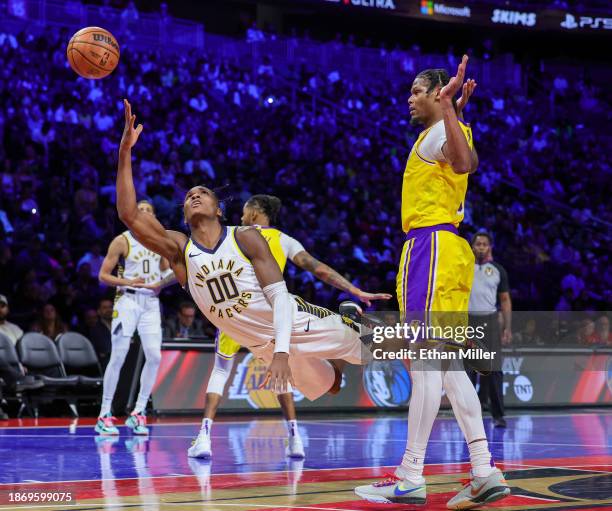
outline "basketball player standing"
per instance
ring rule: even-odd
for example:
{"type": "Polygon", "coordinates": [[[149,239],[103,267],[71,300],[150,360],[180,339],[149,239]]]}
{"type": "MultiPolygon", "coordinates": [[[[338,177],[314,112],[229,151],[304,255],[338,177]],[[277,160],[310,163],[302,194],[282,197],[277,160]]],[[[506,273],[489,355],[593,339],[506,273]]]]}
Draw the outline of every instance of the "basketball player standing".
{"type": "MultiPolygon", "coordinates": [[[[111,406],[119,378],[120,372],[125,360],[133,334],[137,329],[145,355],[145,363],[141,373],[139,394],[134,409],[125,423],[135,434],[147,435],[145,409],[154,384],[161,358],[161,348],[162,334],[159,299],[157,295],[162,288],[175,281],[174,274],[169,268],[168,261],[143,246],[130,231],[125,231],[111,242],[99,273],[99,280],[106,285],[117,287],[111,330],[112,351],[104,376],[103,396],[101,410],[94,430],[102,435],[117,435],[119,432],[113,421],[111,406]],[[118,276],[113,276],[112,271],[119,265],[118,276]]],[[[154,208],[148,201],[140,201],[137,206],[138,210],[144,214],[155,217],[154,208]]]]}
{"type": "MultiPolygon", "coordinates": [[[[425,128],[418,137],[410,153],[403,178],[402,201],[402,226],[407,235],[402,253],[397,281],[397,292],[401,315],[414,311],[426,316],[431,311],[467,313],[473,275],[474,257],[468,243],[458,235],[457,228],[463,218],[468,175],[476,170],[478,162],[470,128],[458,119],[454,97],[462,89],[468,57],[464,56],[455,76],[451,78],[444,69],[429,69],[418,74],[413,83],[409,100],[411,123],[423,124],[425,128]]],[[[393,477],[377,483],[356,488],[356,495],[373,502],[426,503],[426,488],[423,476],[425,452],[444,388],[468,445],[472,469],[472,480],[446,504],[449,509],[469,509],[504,498],[511,492],[501,472],[495,467],[484,430],[480,404],[475,389],[459,361],[454,361],[448,368],[441,363],[425,365],[425,360],[410,362],[413,387],[408,417],[408,436],[405,454],[393,477]]]]}

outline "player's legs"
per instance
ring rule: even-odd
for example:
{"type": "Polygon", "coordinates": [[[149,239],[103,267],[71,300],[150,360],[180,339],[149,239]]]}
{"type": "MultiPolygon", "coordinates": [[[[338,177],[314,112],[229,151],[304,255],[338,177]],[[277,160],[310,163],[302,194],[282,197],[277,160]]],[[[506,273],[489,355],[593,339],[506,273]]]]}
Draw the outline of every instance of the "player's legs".
{"type": "Polygon", "coordinates": [[[235,355],[240,350],[240,345],[224,333],[218,331],[215,340],[215,359],[212,371],[208,381],[203,419],[199,433],[193,444],[188,450],[188,457],[208,459],[212,456],[211,436],[212,426],[218,407],[221,402],[224,391],[234,365],[235,355]]]}
{"type": "MultiPolygon", "coordinates": [[[[411,403],[408,416],[409,432],[406,450],[400,466],[396,471],[396,479],[385,480],[381,483],[357,488],[356,493],[365,499],[380,502],[425,502],[425,488],[422,476],[426,446],[440,403],[442,385],[446,389],[458,421],[468,443],[475,477],[488,472],[488,478],[494,469],[483,427],[479,401],[474,388],[465,372],[458,366],[455,371],[443,371],[439,362],[435,363],[418,361],[410,366],[413,385],[411,403]]],[[[466,242],[448,230],[426,228],[414,230],[403,248],[398,277],[398,298],[404,321],[425,321],[427,325],[440,319],[433,316],[430,311],[455,312],[460,316],[464,313],[467,322],[467,306],[473,273],[473,257],[466,242]]],[[[464,494],[449,501],[449,505],[470,505],[465,502],[464,494]]]]}
{"type": "Polygon", "coordinates": [[[295,458],[301,458],[305,457],[304,449],[298,427],[293,392],[286,393],[277,395],[285,422],[287,429],[287,433],[288,437],[287,442],[286,455],[295,458]]]}
{"type": "Polygon", "coordinates": [[[104,374],[102,403],[98,421],[95,428],[99,434],[118,434],[118,429],[114,426],[111,416],[111,406],[117,386],[121,370],[130,347],[130,343],[140,315],[140,309],[134,301],[124,295],[115,304],[111,329],[111,355],[104,374]]]}
{"type": "Polygon", "coordinates": [[[139,393],[133,410],[126,421],[126,425],[136,434],[147,435],[148,431],[145,414],[146,406],[155,383],[161,359],[161,346],[162,340],[161,319],[159,301],[156,297],[139,295],[137,298],[143,311],[139,319],[137,327],[145,358],[145,362],[141,373],[139,393]]]}

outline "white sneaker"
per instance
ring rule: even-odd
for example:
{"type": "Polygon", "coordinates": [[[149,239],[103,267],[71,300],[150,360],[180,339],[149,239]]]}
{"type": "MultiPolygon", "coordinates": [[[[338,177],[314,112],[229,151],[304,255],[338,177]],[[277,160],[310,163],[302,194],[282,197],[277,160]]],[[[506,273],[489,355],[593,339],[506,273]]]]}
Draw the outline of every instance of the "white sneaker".
{"type": "Polygon", "coordinates": [[[188,450],[188,457],[207,459],[211,458],[212,455],[210,435],[200,431],[198,437],[193,441],[191,446],[188,450]]]}
{"type": "Polygon", "coordinates": [[[387,478],[381,481],[368,485],[360,486],[354,489],[355,494],[359,497],[369,502],[381,504],[397,503],[404,504],[426,504],[426,484],[416,484],[409,481],[398,478],[395,474],[388,474],[387,478]]]}
{"type": "Polygon", "coordinates": [[[447,502],[447,508],[453,510],[464,510],[482,506],[502,499],[510,495],[511,490],[505,479],[503,474],[499,469],[495,469],[488,477],[472,477],[470,481],[465,485],[463,489],[447,502]]]}
{"type": "Polygon", "coordinates": [[[305,453],[303,444],[300,436],[290,436],[287,441],[286,450],[286,456],[293,458],[305,458],[305,453]]]}

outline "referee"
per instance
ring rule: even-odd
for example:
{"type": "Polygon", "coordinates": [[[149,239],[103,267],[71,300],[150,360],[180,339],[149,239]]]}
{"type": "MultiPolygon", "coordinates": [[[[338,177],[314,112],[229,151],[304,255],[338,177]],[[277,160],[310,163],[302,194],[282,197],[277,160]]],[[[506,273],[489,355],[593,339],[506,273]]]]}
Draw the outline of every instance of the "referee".
{"type": "MultiPolygon", "coordinates": [[[[470,324],[475,327],[481,325],[485,326],[485,341],[491,352],[495,352],[497,361],[495,365],[501,369],[501,343],[505,344],[511,341],[511,325],[512,305],[509,290],[508,278],[505,269],[498,263],[493,261],[491,236],[485,232],[478,232],[473,236],[471,245],[476,259],[473,283],[469,303],[470,324]],[[501,333],[497,307],[498,299],[503,319],[501,333]]],[[[490,409],[494,422],[495,427],[506,427],[504,416],[503,393],[503,372],[499,370],[486,375],[470,374],[474,384],[478,375],[480,379],[479,396],[482,404],[490,403],[490,409]]]]}

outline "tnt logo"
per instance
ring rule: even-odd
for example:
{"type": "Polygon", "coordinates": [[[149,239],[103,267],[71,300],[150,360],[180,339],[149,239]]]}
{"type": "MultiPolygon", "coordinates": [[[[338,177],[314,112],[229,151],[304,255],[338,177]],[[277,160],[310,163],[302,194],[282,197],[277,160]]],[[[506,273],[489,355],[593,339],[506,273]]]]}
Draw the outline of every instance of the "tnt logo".
{"type": "Polygon", "coordinates": [[[525,402],[531,401],[533,397],[533,387],[530,380],[524,375],[520,375],[515,378],[513,386],[515,394],[520,401],[525,402]]]}
{"type": "Polygon", "coordinates": [[[431,15],[430,16],[434,14],[434,2],[429,0],[421,0],[421,14],[427,15],[431,15]]]}

